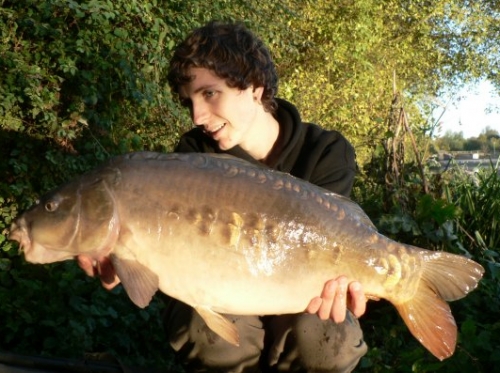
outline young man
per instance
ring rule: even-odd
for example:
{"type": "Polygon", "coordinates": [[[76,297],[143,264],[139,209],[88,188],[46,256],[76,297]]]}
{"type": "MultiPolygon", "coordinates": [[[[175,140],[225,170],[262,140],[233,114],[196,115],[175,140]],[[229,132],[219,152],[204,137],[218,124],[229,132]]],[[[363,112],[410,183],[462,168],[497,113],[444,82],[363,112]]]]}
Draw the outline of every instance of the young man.
{"type": "MultiPolygon", "coordinates": [[[[262,42],[241,24],[211,23],[194,31],[177,48],[172,59],[168,77],[171,89],[190,111],[195,128],[182,136],[175,151],[182,152],[223,152],[294,175],[337,193],[349,196],[355,173],[354,152],[350,144],[337,131],[326,131],[315,125],[302,123],[296,108],[286,101],[275,98],[278,79],[270,54],[262,42]]],[[[167,328],[174,348],[185,353],[195,366],[200,365],[233,372],[257,366],[259,361],[261,371],[267,366],[274,366],[279,370],[292,370],[350,372],[367,349],[357,322],[350,314],[345,322],[348,285],[344,277],[326,284],[322,298],[313,299],[307,311],[320,315],[291,315],[262,318],[233,316],[233,320],[240,330],[244,343],[239,347],[234,347],[221,340],[204,334],[203,322],[195,312],[176,301],[167,314],[167,328]],[[334,321],[322,321],[330,316],[334,321]]],[[[365,300],[359,285],[355,282],[350,288],[353,309],[358,317],[364,312],[365,300]]]]}
{"type": "MultiPolygon", "coordinates": [[[[274,64],[266,47],[257,37],[241,24],[211,22],[205,26],[195,30],[177,47],[171,62],[168,78],[172,91],[190,111],[195,128],[183,135],[176,148],[176,152],[205,152],[226,153],[288,173],[339,194],[349,196],[355,173],[355,157],[353,148],[343,136],[335,131],[327,131],[316,125],[302,122],[298,112],[292,104],[276,98],[278,80],[274,64]]],[[[166,332],[172,346],[186,365],[187,371],[226,372],[268,372],[289,371],[312,372],[351,372],[367,349],[357,318],[365,312],[366,300],[360,284],[356,281],[348,284],[345,276],[326,282],[323,290],[318,289],[318,298],[312,299],[304,314],[259,317],[227,315],[238,328],[240,335],[240,347],[231,345],[209,330],[203,321],[191,307],[168,297],[164,320],[166,332]]],[[[98,272],[106,288],[111,288],[119,282],[107,260],[100,263],[98,270],[82,256],[79,261],[82,268],[90,275],[98,272]]]]}

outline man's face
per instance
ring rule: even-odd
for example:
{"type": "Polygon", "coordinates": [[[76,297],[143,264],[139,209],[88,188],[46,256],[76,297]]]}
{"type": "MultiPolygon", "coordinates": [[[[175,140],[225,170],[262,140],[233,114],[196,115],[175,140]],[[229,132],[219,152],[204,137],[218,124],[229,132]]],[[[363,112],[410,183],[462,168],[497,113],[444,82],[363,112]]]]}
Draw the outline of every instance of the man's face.
{"type": "Polygon", "coordinates": [[[221,150],[227,150],[237,145],[245,147],[245,143],[254,141],[251,137],[255,137],[251,130],[264,107],[259,103],[263,88],[255,89],[251,87],[244,90],[229,87],[226,82],[210,70],[203,68],[191,68],[189,72],[193,76],[193,80],[185,85],[181,86],[179,92],[182,103],[189,108],[193,122],[197,126],[203,128],[204,132],[218,143],[221,150]]]}

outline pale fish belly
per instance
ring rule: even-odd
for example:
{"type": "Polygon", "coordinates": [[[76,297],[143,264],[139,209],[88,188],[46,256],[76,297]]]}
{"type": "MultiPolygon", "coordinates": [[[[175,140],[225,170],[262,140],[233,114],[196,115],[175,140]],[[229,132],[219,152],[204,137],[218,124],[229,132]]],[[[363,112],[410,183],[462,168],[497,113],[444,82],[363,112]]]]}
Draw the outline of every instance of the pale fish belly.
{"type": "Polygon", "coordinates": [[[240,314],[274,314],[304,311],[309,301],[321,291],[323,284],[335,274],[331,265],[335,260],[326,246],[326,238],[314,233],[304,235],[304,226],[295,227],[284,221],[278,222],[260,218],[254,213],[240,213],[211,209],[201,207],[197,210],[185,208],[176,203],[175,213],[162,213],[154,224],[143,219],[135,219],[136,223],[128,226],[130,242],[122,244],[133,252],[133,257],[158,275],[162,291],[190,305],[200,304],[211,305],[220,312],[240,314]]]}

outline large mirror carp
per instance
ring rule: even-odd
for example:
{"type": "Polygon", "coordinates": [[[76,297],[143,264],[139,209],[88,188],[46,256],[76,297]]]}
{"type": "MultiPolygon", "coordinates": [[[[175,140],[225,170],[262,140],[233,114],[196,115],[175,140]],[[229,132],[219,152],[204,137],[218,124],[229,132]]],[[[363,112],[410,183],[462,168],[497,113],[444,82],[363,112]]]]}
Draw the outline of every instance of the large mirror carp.
{"type": "Polygon", "coordinates": [[[348,199],[286,174],[260,167],[232,157],[212,154],[169,154],[138,152],[112,158],[97,168],[50,192],[12,224],[10,238],[18,241],[27,261],[35,263],[46,263],[74,259],[76,255],[85,254],[95,259],[109,256],[129,297],[140,307],[147,306],[155,292],[159,290],[192,306],[202,317],[210,328],[231,343],[238,344],[238,334],[234,326],[221,313],[259,315],[301,313],[323,287],[326,281],[341,275],[360,282],[368,296],[386,299],[394,305],[413,335],[437,358],[445,359],[454,353],[458,330],[447,302],[462,298],[476,287],[484,271],[480,265],[466,257],[445,252],[430,251],[396,242],[380,234],[359,206],[348,199]]]}

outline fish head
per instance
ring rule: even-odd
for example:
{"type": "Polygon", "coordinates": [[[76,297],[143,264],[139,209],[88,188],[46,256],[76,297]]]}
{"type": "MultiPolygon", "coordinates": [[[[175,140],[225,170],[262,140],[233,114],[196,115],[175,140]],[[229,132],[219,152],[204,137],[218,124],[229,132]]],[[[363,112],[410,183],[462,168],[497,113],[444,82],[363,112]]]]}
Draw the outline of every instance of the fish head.
{"type": "Polygon", "coordinates": [[[112,190],[113,180],[106,174],[85,175],[46,194],[29,209],[16,219],[13,223],[10,230],[9,239],[19,242],[20,248],[28,262],[43,264],[72,259],[76,256],[82,254],[92,257],[96,259],[107,255],[117,240],[119,227],[116,207],[112,190]]]}

